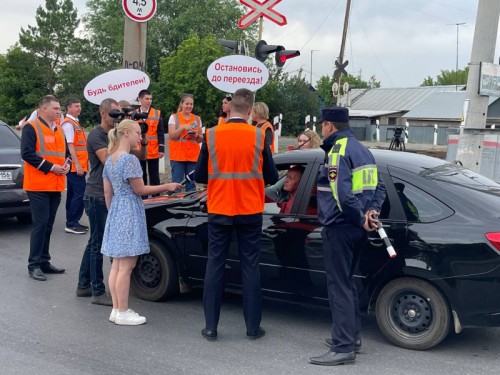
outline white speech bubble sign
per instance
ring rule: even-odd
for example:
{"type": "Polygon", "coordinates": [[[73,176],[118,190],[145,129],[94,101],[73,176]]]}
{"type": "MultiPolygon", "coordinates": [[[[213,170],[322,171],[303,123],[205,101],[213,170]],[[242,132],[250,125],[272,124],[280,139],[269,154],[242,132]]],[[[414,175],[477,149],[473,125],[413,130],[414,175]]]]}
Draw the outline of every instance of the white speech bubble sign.
{"type": "Polygon", "coordinates": [[[240,55],[229,55],[216,60],[207,68],[207,78],[212,85],[219,89],[228,93],[234,93],[237,89],[245,88],[255,92],[266,84],[269,77],[269,73],[267,68],[263,63],[256,59],[248,56],[240,55]]]}
{"type": "Polygon", "coordinates": [[[99,105],[104,99],[111,98],[117,100],[125,100],[130,101],[135,99],[140,91],[149,88],[150,80],[147,74],[139,70],[131,69],[118,69],[101,74],[90,81],[86,86],[84,90],[84,97],[90,102],[99,105]]]}

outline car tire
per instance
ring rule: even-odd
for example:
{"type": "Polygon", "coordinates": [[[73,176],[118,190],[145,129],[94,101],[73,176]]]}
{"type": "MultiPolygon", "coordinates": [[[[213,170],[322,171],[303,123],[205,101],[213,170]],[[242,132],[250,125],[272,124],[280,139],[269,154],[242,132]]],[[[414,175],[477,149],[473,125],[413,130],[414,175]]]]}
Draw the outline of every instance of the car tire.
{"type": "Polygon", "coordinates": [[[17,215],[16,217],[19,223],[22,224],[31,224],[32,222],[32,218],[31,214],[24,214],[22,215],[17,215]]]}
{"type": "Polygon", "coordinates": [[[404,348],[416,350],[425,350],[433,347],[442,341],[449,333],[451,326],[451,313],[447,302],[440,292],[429,283],[420,279],[407,277],[394,280],[390,282],[381,290],[376,303],[376,316],[379,327],[384,335],[391,343],[404,348]]]}
{"type": "Polygon", "coordinates": [[[150,240],[150,253],[139,256],[136,266],[131,277],[131,289],[136,296],[147,301],[160,301],[178,294],[179,290],[178,273],[175,261],[168,249],[162,244],[154,240],[150,240]]]}

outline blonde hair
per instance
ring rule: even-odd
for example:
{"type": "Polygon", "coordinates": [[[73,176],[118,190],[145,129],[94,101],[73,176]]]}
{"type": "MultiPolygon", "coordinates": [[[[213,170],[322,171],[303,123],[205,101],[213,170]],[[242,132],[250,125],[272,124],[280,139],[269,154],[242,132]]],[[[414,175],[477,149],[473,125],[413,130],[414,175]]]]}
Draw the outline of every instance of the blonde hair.
{"type": "Polygon", "coordinates": [[[181,112],[182,106],[182,105],[187,98],[192,98],[194,104],[194,96],[191,94],[183,94],[180,100],[180,102],[178,106],[177,112],[181,112]]]}
{"type": "Polygon", "coordinates": [[[318,134],[314,131],[310,129],[305,129],[302,133],[301,132],[297,138],[297,143],[301,135],[305,135],[309,139],[308,143],[310,143],[310,148],[319,148],[321,143],[321,140],[318,134]]]}
{"type": "Polygon", "coordinates": [[[267,105],[263,102],[256,102],[253,106],[253,111],[257,114],[260,119],[267,120],[269,116],[269,109],[267,105]]]}
{"type": "Polygon", "coordinates": [[[118,103],[118,104],[121,108],[130,107],[130,102],[126,100],[120,100],[118,103]]]}
{"type": "Polygon", "coordinates": [[[108,145],[108,153],[110,154],[117,148],[120,141],[125,131],[133,131],[135,126],[138,124],[134,121],[129,119],[125,119],[120,122],[115,128],[111,129],[108,133],[109,144],[108,145]]]}

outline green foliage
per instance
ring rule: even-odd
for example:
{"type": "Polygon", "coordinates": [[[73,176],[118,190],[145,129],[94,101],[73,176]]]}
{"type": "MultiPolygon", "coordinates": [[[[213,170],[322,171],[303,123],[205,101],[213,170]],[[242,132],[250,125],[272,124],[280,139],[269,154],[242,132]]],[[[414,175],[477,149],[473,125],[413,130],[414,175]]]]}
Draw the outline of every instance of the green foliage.
{"type": "Polygon", "coordinates": [[[174,52],[160,61],[160,78],[153,86],[154,106],[162,109],[165,119],[167,114],[176,112],[182,94],[187,93],[193,94],[195,102],[194,113],[200,115],[205,126],[210,126],[216,123],[218,111],[223,93],[211,85],[206,76],[207,67],[216,59],[225,55],[223,48],[218,45],[214,36],[199,37],[198,35],[191,35],[188,39],[184,40],[174,52]]]}
{"type": "MultiPolygon", "coordinates": [[[[153,82],[160,76],[160,59],[170,55],[187,38],[191,35],[197,35],[201,38],[211,34],[222,39],[255,39],[256,30],[255,26],[243,30],[237,29],[237,21],[242,15],[242,11],[236,2],[232,0],[158,0],[156,14],[148,23],[147,54],[147,71],[153,82]]],[[[122,64],[124,19],[120,1],[98,0],[89,0],[87,4],[90,12],[83,18],[85,23],[95,56],[95,61],[109,70],[116,68],[122,64]]]]}
{"type": "Polygon", "coordinates": [[[27,52],[22,51],[20,47],[13,47],[8,51],[6,55],[0,55],[0,101],[2,104],[0,107],[0,118],[4,121],[10,124],[15,124],[23,117],[30,114],[38,105],[41,98],[48,93],[44,75],[46,67],[40,59],[27,52]]]}
{"type": "Polygon", "coordinates": [[[459,69],[460,70],[441,70],[441,74],[438,75],[434,81],[430,76],[426,77],[421,85],[422,86],[430,86],[453,85],[463,85],[467,84],[467,82],[469,67],[465,67],[463,70],[459,69]]]}
{"type": "MultiPolygon", "coordinates": [[[[346,81],[349,85],[349,89],[375,88],[379,88],[381,85],[380,81],[377,81],[375,76],[373,74],[368,81],[363,81],[361,74],[359,74],[356,76],[349,74],[346,76],[341,76],[340,87],[342,87],[346,81]]],[[[335,104],[335,99],[333,98],[332,87],[334,80],[333,76],[321,76],[316,85],[319,94],[322,99],[325,106],[327,107],[335,104]]]]}
{"type": "Polygon", "coordinates": [[[75,37],[75,31],[79,24],[77,13],[71,0],[45,0],[45,8],[38,6],[36,13],[36,20],[37,26],[30,26],[26,29],[22,28],[19,37],[19,43],[23,49],[32,55],[31,59],[36,58],[38,63],[43,67],[43,73],[42,75],[47,87],[48,93],[53,93],[57,80],[57,74],[62,66],[76,57],[77,51],[81,51],[84,42],[75,37]]]}

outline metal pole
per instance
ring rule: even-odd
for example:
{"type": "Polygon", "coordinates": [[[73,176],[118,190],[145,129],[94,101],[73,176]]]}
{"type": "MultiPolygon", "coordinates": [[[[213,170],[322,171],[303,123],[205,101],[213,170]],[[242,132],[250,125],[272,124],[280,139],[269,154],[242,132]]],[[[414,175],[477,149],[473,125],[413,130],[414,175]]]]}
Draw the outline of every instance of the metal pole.
{"type": "Polygon", "coordinates": [[[258,40],[262,40],[263,28],[263,16],[261,16],[259,20],[258,36],[258,40]]]}
{"type": "Polygon", "coordinates": [[[310,60],[311,58],[310,67],[310,86],[312,86],[312,80],[313,64],[313,52],[316,51],[321,51],[319,50],[310,50],[311,54],[309,55],[311,55],[310,60]]]}
{"type": "MultiPolygon", "coordinates": [[[[349,21],[349,17],[351,4],[351,0],[347,0],[346,10],[344,22],[343,32],[342,37],[341,48],[339,57],[339,61],[340,65],[342,65],[344,56],[345,46],[346,39],[349,21]]],[[[338,80],[338,84],[340,88],[341,78],[341,74],[340,73],[338,80]]],[[[340,101],[340,93],[337,99],[337,103],[335,104],[339,105],[340,101]]]]}
{"type": "Polygon", "coordinates": [[[466,24],[464,23],[456,23],[456,35],[457,33],[456,40],[456,68],[455,75],[456,87],[456,91],[458,91],[458,65],[459,47],[459,26],[464,25],[466,24]]]}

